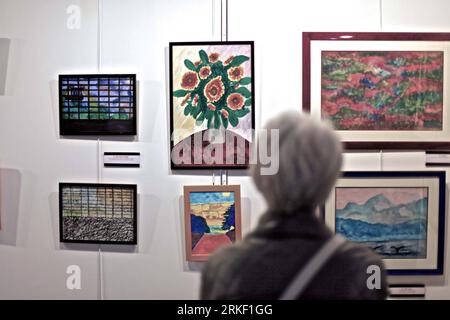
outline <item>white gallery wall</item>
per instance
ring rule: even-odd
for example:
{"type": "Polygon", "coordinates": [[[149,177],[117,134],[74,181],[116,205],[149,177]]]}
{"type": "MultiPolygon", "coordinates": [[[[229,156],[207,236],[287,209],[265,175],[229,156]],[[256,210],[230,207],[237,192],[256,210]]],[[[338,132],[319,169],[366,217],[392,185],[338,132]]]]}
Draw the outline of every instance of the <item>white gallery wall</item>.
{"type": "MultiPolygon", "coordinates": [[[[63,299],[198,299],[201,264],[185,263],[182,203],[182,186],[188,184],[212,184],[212,171],[171,172],[169,164],[168,102],[167,87],[168,65],[168,42],[221,40],[221,0],[103,0],[99,2],[92,0],[0,0],[0,38],[10,39],[4,95],[0,95],[0,210],[2,226],[0,233],[0,298],[63,299]],[[97,72],[136,73],[139,87],[139,116],[138,135],[135,140],[91,139],[69,139],[60,137],[58,131],[57,78],[59,73],[92,73],[97,72]],[[90,245],[63,246],[58,242],[58,182],[74,182],[137,183],[139,195],[139,244],[136,248],[90,245]],[[99,154],[110,151],[139,151],[141,155],[141,169],[104,169],[99,164],[99,154]],[[81,290],[67,290],[66,285],[66,268],[71,265],[79,265],[82,273],[81,290]],[[80,29],[69,29],[67,10],[73,4],[81,9],[80,29]]],[[[258,128],[269,118],[283,110],[301,110],[302,31],[371,31],[450,32],[450,2],[445,0],[328,0],[300,1],[228,0],[228,40],[255,40],[256,116],[258,128]]],[[[345,170],[425,170],[423,152],[346,153],[345,170]]],[[[266,206],[244,171],[230,172],[229,183],[242,185],[244,234],[253,229],[266,206]]],[[[428,279],[427,299],[450,298],[447,270],[446,278],[428,279]]]]}

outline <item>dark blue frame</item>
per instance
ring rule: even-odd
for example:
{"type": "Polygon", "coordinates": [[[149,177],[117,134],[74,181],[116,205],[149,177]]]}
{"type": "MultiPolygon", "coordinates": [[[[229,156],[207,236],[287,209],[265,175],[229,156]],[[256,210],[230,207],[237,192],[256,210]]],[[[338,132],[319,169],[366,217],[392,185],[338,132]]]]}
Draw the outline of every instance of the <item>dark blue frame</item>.
{"type": "MultiPolygon", "coordinates": [[[[437,265],[435,269],[416,269],[412,270],[398,269],[393,269],[387,270],[389,275],[396,276],[422,275],[426,276],[443,275],[444,267],[445,232],[446,200],[446,175],[445,171],[410,171],[406,172],[398,171],[384,171],[380,172],[376,171],[349,171],[342,173],[341,178],[390,178],[427,178],[431,177],[439,179],[439,214],[437,260],[437,265]]],[[[325,218],[325,208],[323,205],[322,210],[322,217],[325,218]]]]}

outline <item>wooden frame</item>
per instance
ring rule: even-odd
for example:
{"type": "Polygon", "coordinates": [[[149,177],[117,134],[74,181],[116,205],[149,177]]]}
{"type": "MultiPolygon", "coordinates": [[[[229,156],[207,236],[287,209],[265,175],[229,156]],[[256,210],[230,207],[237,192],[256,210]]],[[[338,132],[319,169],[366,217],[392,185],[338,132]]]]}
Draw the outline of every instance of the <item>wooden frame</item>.
{"type": "MultiPolygon", "coordinates": [[[[137,199],[137,185],[133,184],[109,184],[87,183],[59,183],[59,230],[60,242],[67,243],[80,243],[103,244],[132,245],[137,245],[137,208],[138,204],[137,199]],[[132,233],[131,240],[123,241],[119,241],[74,239],[68,239],[68,238],[64,231],[64,208],[63,193],[65,188],[74,188],[74,187],[95,189],[104,188],[113,188],[117,189],[128,190],[132,192],[132,199],[133,206],[131,214],[132,224],[131,222],[132,233]]],[[[97,206],[97,214],[95,215],[89,216],[90,207],[89,206],[89,193],[88,195],[88,201],[86,206],[88,211],[88,217],[94,218],[99,216],[97,206]]],[[[105,214],[106,212],[106,192],[105,194],[105,214]]],[[[80,214],[82,218],[84,213],[80,214]]],[[[98,205],[98,198],[96,203],[98,205]]],[[[114,203],[113,199],[111,203],[114,203]]],[[[122,204],[122,210],[123,208],[123,202],[122,204]]],[[[113,206],[112,210],[114,210],[113,206]]]]}
{"type": "MultiPolygon", "coordinates": [[[[359,49],[359,46],[369,48],[367,51],[381,51],[378,47],[382,43],[382,51],[415,51],[415,49],[404,49],[408,46],[423,46],[427,43],[445,48],[443,52],[444,57],[443,72],[442,113],[442,131],[436,130],[437,134],[441,132],[440,136],[432,136],[429,131],[422,131],[418,129],[411,130],[377,131],[371,136],[363,130],[356,130],[338,131],[340,135],[343,131],[342,139],[347,150],[368,150],[396,149],[417,150],[450,148],[449,123],[445,121],[450,112],[450,103],[447,96],[450,91],[450,79],[446,70],[450,61],[448,56],[450,43],[450,33],[395,33],[391,32],[383,33],[355,32],[303,32],[303,78],[302,89],[303,93],[302,106],[304,112],[315,113],[321,112],[322,102],[318,102],[319,96],[317,80],[312,83],[312,79],[316,80],[322,76],[317,75],[317,52],[322,52],[330,50],[347,51],[365,51],[367,49],[359,49]],[[387,138],[380,138],[384,133],[387,138]],[[350,136],[354,131],[354,137],[350,136]]],[[[418,51],[436,50],[425,48],[418,51]]],[[[313,115],[321,119],[321,115],[313,115]]]]}
{"type": "MultiPolygon", "coordinates": [[[[189,261],[206,261],[212,252],[199,254],[195,253],[192,245],[193,243],[191,217],[191,205],[190,197],[191,193],[216,193],[214,192],[223,193],[234,193],[234,237],[236,242],[242,239],[241,220],[241,202],[240,185],[204,185],[202,186],[184,186],[184,209],[185,231],[185,237],[186,259],[189,261]]],[[[196,246],[204,235],[203,233],[196,244],[196,246]]]]}
{"type": "Polygon", "coordinates": [[[446,197],[446,184],[445,171],[428,171],[406,172],[399,171],[385,172],[344,172],[342,178],[338,179],[334,189],[323,208],[323,216],[326,223],[334,232],[338,229],[355,238],[350,240],[363,242],[385,257],[384,261],[389,275],[442,275],[444,270],[446,197]],[[404,228],[403,235],[398,233],[404,228]],[[386,190],[380,193],[380,188],[386,190]],[[339,188],[340,195],[336,194],[339,188]]]}
{"type": "MultiPolygon", "coordinates": [[[[250,141],[244,137],[234,132],[237,137],[245,140],[245,164],[238,163],[236,154],[233,163],[211,164],[204,163],[203,158],[201,163],[196,163],[194,153],[200,151],[194,149],[192,144],[192,152],[190,164],[182,164],[174,163],[172,156],[172,151],[176,145],[172,136],[176,128],[174,124],[174,109],[176,106],[175,99],[184,100],[179,97],[173,96],[175,91],[182,91],[179,86],[174,89],[174,70],[180,66],[174,66],[174,50],[179,47],[197,47],[212,46],[216,47],[223,46],[250,46],[250,65],[249,69],[250,75],[244,76],[251,81],[240,86],[239,90],[242,90],[247,95],[244,99],[246,104],[240,110],[234,111],[229,108],[225,101],[227,95],[233,93],[236,89],[229,89],[231,92],[226,91],[222,98],[217,103],[217,108],[212,114],[211,118],[220,119],[220,128],[226,127],[225,132],[230,135],[231,131],[231,113],[236,114],[247,109],[251,114],[251,129],[255,129],[255,90],[254,79],[255,75],[254,64],[254,41],[212,41],[208,42],[173,42],[169,43],[169,84],[170,106],[170,161],[172,170],[179,169],[247,169],[249,164],[250,141]],[[222,117],[219,111],[223,109],[229,113],[227,120],[222,117]],[[249,84],[251,87],[250,94],[246,88],[249,84]],[[224,125],[227,121],[227,126],[224,125]]],[[[211,113],[207,107],[208,103],[200,95],[198,107],[204,110],[197,114],[188,113],[185,117],[193,117],[198,120],[204,112],[205,116],[201,123],[208,123],[208,112],[211,113]]],[[[185,60],[183,68],[187,72],[194,70],[198,73],[205,64],[201,59],[196,57],[199,61],[200,65],[196,66],[192,64],[198,61],[185,60]]],[[[189,136],[184,138],[181,142],[186,139],[197,140],[192,137],[200,135],[200,141],[207,135],[208,129],[193,133],[189,136]]],[[[220,54],[218,63],[222,63],[222,58],[224,65],[228,55],[221,58],[220,54]]],[[[210,143],[205,141],[201,147],[202,155],[204,148],[210,143]]],[[[183,106],[186,110],[190,102],[189,98],[186,105],[183,106]]],[[[254,137],[253,132],[249,139],[253,141],[254,137]]],[[[238,119],[243,119],[243,116],[237,115],[238,119]]],[[[212,77],[206,79],[210,82],[212,77]]],[[[226,65],[223,70],[228,70],[226,65]]],[[[199,85],[204,85],[201,81],[199,85]]],[[[225,145],[223,145],[224,149],[225,156],[225,145]]],[[[207,60],[209,64],[211,60],[207,60]]],[[[206,57],[203,59],[210,59],[206,57]]]]}

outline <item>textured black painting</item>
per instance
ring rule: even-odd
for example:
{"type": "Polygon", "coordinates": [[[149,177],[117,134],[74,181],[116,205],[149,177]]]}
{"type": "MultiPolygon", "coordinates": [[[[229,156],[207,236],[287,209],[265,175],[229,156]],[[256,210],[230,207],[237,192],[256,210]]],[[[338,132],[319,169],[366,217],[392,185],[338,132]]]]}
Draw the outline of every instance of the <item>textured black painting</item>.
{"type": "Polygon", "coordinates": [[[137,244],[137,208],[136,210],[137,189],[136,185],[96,184],[60,183],[59,189],[60,193],[59,197],[60,201],[60,242],[69,242],[104,243],[115,244],[137,244]]]}

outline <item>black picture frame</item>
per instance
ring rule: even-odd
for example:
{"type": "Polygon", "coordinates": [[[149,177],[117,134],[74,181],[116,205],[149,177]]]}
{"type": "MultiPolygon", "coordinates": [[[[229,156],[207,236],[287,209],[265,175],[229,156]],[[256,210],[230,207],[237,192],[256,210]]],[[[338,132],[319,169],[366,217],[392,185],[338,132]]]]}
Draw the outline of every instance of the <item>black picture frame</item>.
{"type": "Polygon", "coordinates": [[[137,184],[118,184],[96,183],[82,183],[64,182],[60,182],[59,185],[59,239],[61,243],[77,243],[100,244],[127,245],[137,245],[138,241],[137,224],[137,208],[138,204],[137,199],[137,184]],[[83,240],[79,240],[67,239],[64,234],[63,209],[63,189],[67,187],[73,187],[104,188],[118,188],[132,191],[133,195],[132,197],[133,205],[132,217],[133,221],[132,225],[133,229],[133,239],[130,241],[115,241],[83,240]]]}
{"type": "MultiPolygon", "coordinates": [[[[380,172],[376,171],[347,171],[342,173],[341,179],[352,178],[370,179],[375,178],[437,178],[439,182],[438,191],[439,202],[438,205],[438,223],[436,256],[437,258],[436,267],[431,269],[387,269],[388,274],[392,276],[434,276],[443,275],[444,271],[445,236],[446,206],[446,171],[384,171],[380,172]]],[[[325,221],[326,212],[325,205],[321,209],[321,215],[323,220],[325,221]]],[[[336,192],[334,187],[332,192],[336,192]]]]}
{"type": "MultiPolygon", "coordinates": [[[[60,74],[58,81],[59,103],[59,132],[61,136],[133,136],[137,134],[137,91],[136,74],[60,74]],[[92,79],[99,79],[101,78],[126,78],[131,80],[133,89],[131,91],[133,95],[131,99],[129,109],[131,109],[132,118],[128,120],[119,120],[107,119],[103,120],[99,119],[64,119],[64,114],[63,110],[64,106],[63,99],[64,101],[63,88],[63,81],[69,79],[88,79],[89,81],[92,79]]],[[[110,91],[109,88],[107,97],[109,97],[110,91]]],[[[100,94],[96,97],[100,98],[100,94]]]]}
{"type": "MultiPolygon", "coordinates": [[[[174,104],[174,98],[173,93],[174,89],[173,82],[173,48],[177,46],[194,46],[217,45],[249,45],[251,54],[251,98],[251,119],[253,132],[255,128],[255,62],[254,64],[255,54],[254,41],[202,41],[198,42],[169,42],[169,96],[170,122],[169,126],[170,130],[169,134],[170,144],[169,156],[170,160],[170,166],[172,170],[198,169],[203,170],[226,169],[249,169],[249,163],[243,164],[224,164],[214,165],[202,164],[180,165],[174,163],[171,157],[172,151],[174,147],[174,143],[172,138],[172,134],[174,131],[174,116],[173,112],[174,104]]],[[[246,148],[251,153],[251,144],[246,141],[246,148]]],[[[252,137],[252,141],[254,141],[254,134],[252,137]]],[[[248,159],[250,157],[248,153],[248,159]]]]}

